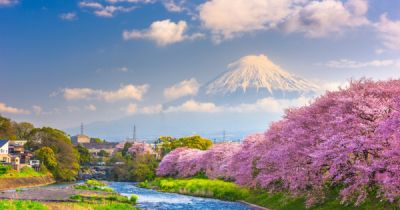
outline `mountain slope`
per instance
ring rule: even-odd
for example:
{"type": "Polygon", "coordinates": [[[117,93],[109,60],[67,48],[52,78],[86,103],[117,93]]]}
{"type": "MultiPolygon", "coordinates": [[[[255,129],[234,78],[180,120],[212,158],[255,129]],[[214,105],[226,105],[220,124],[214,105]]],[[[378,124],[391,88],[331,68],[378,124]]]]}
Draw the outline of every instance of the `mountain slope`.
{"type": "Polygon", "coordinates": [[[266,55],[249,55],[242,58],[228,66],[229,71],[228,71],[217,78],[206,86],[206,95],[220,95],[233,94],[239,92],[245,93],[250,90],[254,90],[257,92],[265,90],[272,95],[276,92],[295,92],[300,93],[313,92],[317,90],[318,86],[309,81],[303,79],[295,76],[285,71],[279,66],[270,61],[266,55]]]}

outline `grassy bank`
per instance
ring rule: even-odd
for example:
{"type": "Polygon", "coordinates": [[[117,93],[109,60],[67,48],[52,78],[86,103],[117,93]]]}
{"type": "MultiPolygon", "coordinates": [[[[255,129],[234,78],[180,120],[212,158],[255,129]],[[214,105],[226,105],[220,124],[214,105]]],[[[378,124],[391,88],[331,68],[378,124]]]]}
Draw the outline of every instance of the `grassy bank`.
{"type": "Polygon", "coordinates": [[[0,190],[12,189],[21,188],[31,187],[47,185],[50,184],[55,183],[55,180],[52,175],[44,175],[40,176],[36,176],[16,177],[8,177],[0,178],[0,190]]]}
{"type": "Polygon", "coordinates": [[[12,170],[12,169],[7,171],[6,173],[0,175],[0,179],[3,178],[13,178],[30,177],[35,177],[48,175],[48,173],[43,173],[35,171],[34,169],[26,166],[22,168],[21,167],[20,171],[12,170]]]}
{"type": "Polygon", "coordinates": [[[112,203],[108,202],[100,203],[96,203],[74,202],[40,202],[32,201],[10,200],[0,200],[0,209],[15,210],[51,210],[55,209],[60,210],[68,210],[72,209],[77,210],[138,210],[130,204],[120,203],[116,202],[112,203]]]}
{"type": "MultiPolygon", "coordinates": [[[[259,190],[254,190],[238,186],[233,183],[219,180],[197,179],[194,178],[190,179],[157,178],[154,182],[142,182],[139,186],[147,188],[154,188],[160,191],[172,192],[177,193],[202,197],[216,198],[218,199],[232,201],[238,201],[242,200],[254,204],[275,210],[303,210],[307,209],[304,205],[305,199],[304,197],[294,197],[288,194],[282,193],[270,193],[259,190]]],[[[381,202],[373,196],[368,197],[365,203],[358,207],[341,205],[338,199],[338,190],[331,190],[328,194],[324,202],[308,209],[315,210],[361,210],[368,209],[381,210],[398,209],[396,205],[385,202],[381,202]]]]}
{"type": "MultiPolygon", "coordinates": [[[[52,209],[61,210],[68,210],[72,209],[77,210],[137,210],[136,206],[137,196],[132,194],[131,197],[123,196],[109,188],[106,188],[106,184],[100,181],[94,180],[89,180],[84,183],[74,186],[77,190],[70,192],[64,193],[58,189],[58,192],[53,190],[49,192],[59,194],[55,197],[49,199],[50,195],[46,195],[47,191],[40,192],[39,194],[43,196],[43,200],[39,197],[37,201],[22,200],[27,198],[23,194],[19,194],[19,196],[11,197],[12,199],[16,198],[23,199],[21,200],[0,200],[0,210],[6,209],[9,210],[54,210],[52,209]]],[[[23,193],[25,191],[15,192],[18,193],[23,193]]],[[[64,190],[68,190],[66,187],[64,190]]],[[[26,191],[29,195],[29,191],[26,191]]]]}

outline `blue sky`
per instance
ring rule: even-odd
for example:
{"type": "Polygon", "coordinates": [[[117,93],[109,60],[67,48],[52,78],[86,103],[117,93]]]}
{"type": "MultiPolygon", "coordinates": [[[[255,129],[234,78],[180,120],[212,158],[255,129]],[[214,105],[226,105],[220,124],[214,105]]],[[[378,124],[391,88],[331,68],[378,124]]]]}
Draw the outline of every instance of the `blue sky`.
{"type": "MultiPolygon", "coordinates": [[[[285,70],[321,84],[322,89],[329,89],[350,79],[364,77],[376,79],[398,78],[400,68],[400,2],[395,0],[281,0],[217,0],[201,1],[175,0],[93,0],[85,1],[63,0],[0,0],[0,114],[19,121],[28,120],[39,126],[48,125],[63,129],[78,126],[80,122],[89,123],[115,120],[137,114],[158,114],[169,108],[159,106],[172,100],[164,95],[168,88],[175,87],[174,91],[183,91],[179,96],[195,97],[197,90],[192,88],[206,83],[228,69],[227,65],[244,56],[252,54],[264,54],[285,70]]],[[[265,127],[266,122],[255,127],[265,127]]],[[[188,110],[183,110],[182,115],[186,114],[188,110]]]]}

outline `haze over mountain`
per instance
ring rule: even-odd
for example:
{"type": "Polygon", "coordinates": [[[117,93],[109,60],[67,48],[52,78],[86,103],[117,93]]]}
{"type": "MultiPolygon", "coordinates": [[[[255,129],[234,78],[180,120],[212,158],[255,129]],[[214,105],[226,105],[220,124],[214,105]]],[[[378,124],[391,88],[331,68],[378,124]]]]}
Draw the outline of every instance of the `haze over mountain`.
{"type": "MultiPolygon", "coordinates": [[[[174,99],[157,107],[161,109],[151,115],[147,111],[143,112],[137,111],[137,106],[133,107],[135,113],[131,116],[109,122],[101,122],[89,124],[88,129],[107,136],[111,139],[116,139],[129,136],[131,128],[135,123],[140,130],[142,138],[151,140],[161,135],[183,136],[198,133],[213,139],[222,139],[223,130],[227,130],[230,139],[239,140],[249,133],[263,130],[268,123],[278,118],[286,107],[303,105],[320,90],[318,86],[312,82],[292,74],[284,70],[278,65],[274,63],[265,55],[247,55],[227,65],[227,71],[213,80],[201,86],[194,78],[180,82],[178,85],[169,88],[165,95],[174,99]],[[269,118],[265,117],[268,112],[269,118]]],[[[69,129],[70,133],[77,129],[69,129]]]]}

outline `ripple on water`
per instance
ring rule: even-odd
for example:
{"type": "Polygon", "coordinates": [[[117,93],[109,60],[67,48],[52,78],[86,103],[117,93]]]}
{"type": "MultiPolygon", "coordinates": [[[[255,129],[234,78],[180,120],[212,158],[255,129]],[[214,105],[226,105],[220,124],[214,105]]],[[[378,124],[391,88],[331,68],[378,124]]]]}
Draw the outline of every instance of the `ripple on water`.
{"type": "Polygon", "coordinates": [[[243,204],[235,202],[230,202],[222,201],[214,199],[202,198],[195,197],[170,193],[165,193],[147,189],[139,188],[133,185],[133,183],[110,182],[110,187],[114,188],[118,192],[129,197],[131,194],[135,194],[139,196],[138,201],[138,205],[141,209],[156,210],[250,210],[250,208],[243,204]]]}

